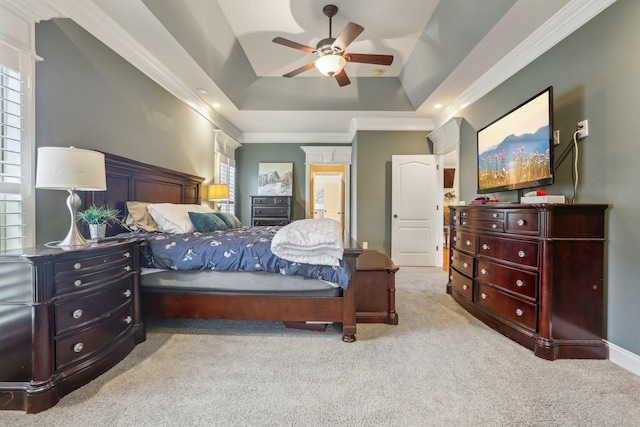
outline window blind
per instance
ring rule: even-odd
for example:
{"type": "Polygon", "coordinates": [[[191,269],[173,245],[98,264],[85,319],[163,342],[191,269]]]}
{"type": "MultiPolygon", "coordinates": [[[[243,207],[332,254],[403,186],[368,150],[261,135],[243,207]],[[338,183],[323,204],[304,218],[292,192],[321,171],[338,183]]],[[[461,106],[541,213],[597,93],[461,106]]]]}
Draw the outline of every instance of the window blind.
{"type": "Polygon", "coordinates": [[[4,251],[23,248],[25,233],[25,217],[22,190],[25,177],[23,166],[26,160],[23,125],[24,121],[24,92],[20,72],[0,63],[0,250],[4,251]]]}

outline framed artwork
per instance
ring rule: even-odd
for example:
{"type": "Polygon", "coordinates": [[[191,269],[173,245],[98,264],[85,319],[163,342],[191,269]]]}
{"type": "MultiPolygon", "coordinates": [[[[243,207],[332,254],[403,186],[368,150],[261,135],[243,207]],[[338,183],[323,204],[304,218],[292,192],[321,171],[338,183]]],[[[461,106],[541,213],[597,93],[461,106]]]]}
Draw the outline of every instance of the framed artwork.
{"type": "Polygon", "coordinates": [[[258,190],[258,195],[292,196],[293,180],[293,163],[259,163],[258,190]]]}

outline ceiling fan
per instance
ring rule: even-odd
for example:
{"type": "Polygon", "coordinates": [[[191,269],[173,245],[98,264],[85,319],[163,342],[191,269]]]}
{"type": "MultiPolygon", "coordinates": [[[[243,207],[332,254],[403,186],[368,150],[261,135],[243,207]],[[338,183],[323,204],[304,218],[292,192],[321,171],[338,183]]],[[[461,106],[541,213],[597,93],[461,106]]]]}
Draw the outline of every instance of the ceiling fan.
{"type": "Polygon", "coordinates": [[[349,44],[353,42],[364,29],[363,27],[350,21],[337,38],[332,38],[332,18],[339,12],[336,5],[325,5],[322,12],[329,18],[329,37],[321,40],[317,44],[316,49],[278,36],[271,41],[275,43],[303,51],[307,53],[318,55],[318,59],[282,76],[289,78],[315,67],[323,74],[334,77],[341,87],[351,83],[344,69],[347,62],[361,63],[391,66],[393,55],[361,54],[344,52],[349,44]]]}

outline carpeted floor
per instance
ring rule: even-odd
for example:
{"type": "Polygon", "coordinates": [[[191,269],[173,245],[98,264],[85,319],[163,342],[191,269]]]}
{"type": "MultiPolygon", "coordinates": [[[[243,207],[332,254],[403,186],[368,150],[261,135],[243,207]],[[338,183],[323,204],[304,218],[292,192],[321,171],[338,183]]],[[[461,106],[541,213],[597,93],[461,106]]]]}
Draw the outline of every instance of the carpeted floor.
{"type": "Polygon", "coordinates": [[[39,414],[30,415],[15,411],[0,412],[0,426],[395,426],[640,426],[640,378],[608,361],[568,360],[544,361],[471,317],[445,293],[446,272],[435,268],[402,267],[396,276],[399,325],[358,325],[357,343],[344,344],[337,324],[322,332],[287,329],[280,323],[219,321],[153,320],[148,323],[147,341],[139,345],[126,359],[104,375],[62,399],[57,406],[39,414]]]}

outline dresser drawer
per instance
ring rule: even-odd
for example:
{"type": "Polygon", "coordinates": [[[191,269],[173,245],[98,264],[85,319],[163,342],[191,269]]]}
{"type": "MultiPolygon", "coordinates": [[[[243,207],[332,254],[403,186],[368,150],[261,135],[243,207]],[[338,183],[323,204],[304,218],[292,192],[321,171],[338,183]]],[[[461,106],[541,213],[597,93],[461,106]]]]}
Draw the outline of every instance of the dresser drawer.
{"type": "Polygon", "coordinates": [[[535,212],[509,212],[507,215],[507,231],[511,233],[537,235],[539,231],[539,215],[535,212]]]}
{"type": "Polygon", "coordinates": [[[264,196],[262,197],[252,197],[251,201],[253,205],[286,205],[286,206],[290,205],[291,197],[271,196],[264,196]]]}
{"type": "Polygon", "coordinates": [[[454,235],[452,239],[453,241],[453,248],[474,254],[476,253],[476,235],[469,233],[463,232],[456,230],[454,235]]]}
{"type": "Polygon", "coordinates": [[[494,237],[480,236],[478,240],[478,254],[481,255],[527,266],[538,267],[538,243],[494,237]]]}
{"type": "Polygon", "coordinates": [[[111,312],[132,299],[132,281],[130,276],[121,280],[117,283],[100,292],[94,292],[86,296],[63,302],[59,302],[55,304],[55,317],[56,333],[60,334],[71,329],[85,325],[97,320],[100,317],[106,316],[111,312]]]}
{"type": "Polygon", "coordinates": [[[460,252],[452,248],[451,255],[451,265],[461,272],[470,277],[473,277],[474,258],[471,256],[460,252]]]}
{"type": "Polygon", "coordinates": [[[460,293],[470,300],[474,299],[473,298],[473,282],[471,278],[465,276],[454,269],[450,269],[450,280],[452,287],[456,289],[460,293]]]}
{"type": "Polygon", "coordinates": [[[475,229],[491,231],[500,232],[504,232],[504,222],[497,220],[480,220],[472,218],[473,219],[462,219],[460,226],[463,227],[467,226],[475,229]]]}
{"type": "Polygon", "coordinates": [[[280,219],[268,218],[261,219],[257,218],[254,218],[252,224],[254,226],[282,226],[286,225],[290,223],[289,219],[285,218],[280,219]]]}
{"type": "Polygon", "coordinates": [[[536,322],[537,316],[537,306],[503,293],[488,285],[478,283],[477,298],[477,303],[497,314],[521,325],[535,332],[537,326],[536,322]]]}
{"type": "Polygon", "coordinates": [[[133,322],[132,304],[128,303],[111,316],[88,328],[82,330],[75,334],[56,340],[55,346],[56,358],[56,369],[59,370],[82,359],[86,358],[95,353],[105,346],[112,345],[116,338],[130,328],[133,322]]]}
{"type": "Polygon", "coordinates": [[[531,299],[536,300],[537,296],[537,273],[529,272],[501,265],[485,260],[478,260],[477,275],[478,279],[503,288],[510,291],[531,299]]]}
{"type": "Polygon", "coordinates": [[[287,205],[282,207],[278,206],[254,206],[252,209],[254,218],[265,217],[273,218],[274,217],[278,218],[279,217],[288,218],[290,209],[287,205]]]}

